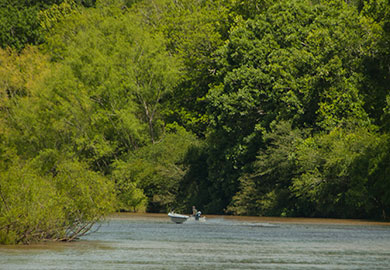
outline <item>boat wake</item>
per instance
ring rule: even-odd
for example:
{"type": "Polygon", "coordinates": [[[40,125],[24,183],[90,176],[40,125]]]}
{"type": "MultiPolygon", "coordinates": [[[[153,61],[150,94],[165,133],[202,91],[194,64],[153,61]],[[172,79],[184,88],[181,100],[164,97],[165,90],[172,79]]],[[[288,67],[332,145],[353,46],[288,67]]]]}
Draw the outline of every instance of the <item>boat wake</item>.
{"type": "Polygon", "coordinates": [[[193,224],[206,223],[206,220],[208,225],[227,226],[232,226],[255,227],[267,227],[271,228],[280,227],[277,225],[269,223],[249,222],[245,222],[239,221],[229,220],[222,218],[211,218],[207,219],[205,218],[207,217],[203,216],[197,218],[194,216],[185,215],[179,214],[173,212],[169,212],[168,215],[173,223],[180,224],[186,223],[187,224],[193,224]]]}

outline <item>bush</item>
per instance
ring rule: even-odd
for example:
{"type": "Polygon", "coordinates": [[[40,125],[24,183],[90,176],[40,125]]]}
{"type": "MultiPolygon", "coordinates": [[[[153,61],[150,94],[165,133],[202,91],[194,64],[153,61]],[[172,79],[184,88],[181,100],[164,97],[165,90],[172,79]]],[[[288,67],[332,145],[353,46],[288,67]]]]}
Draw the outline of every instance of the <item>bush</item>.
{"type": "Polygon", "coordinates": [[[27,244],[44,240],[55,240],[70,241],[88,232],[92,225],[112,209],[114,198],[112,185],[103,177],[86,169],[81,163],[69,161],[59,165],[55,176],[47,175],[43,176],[34,166],[32,162],[24,164],[17,158],[6,170],[0,173],[0,244],[16,244],[20,243],[27,244]]]}

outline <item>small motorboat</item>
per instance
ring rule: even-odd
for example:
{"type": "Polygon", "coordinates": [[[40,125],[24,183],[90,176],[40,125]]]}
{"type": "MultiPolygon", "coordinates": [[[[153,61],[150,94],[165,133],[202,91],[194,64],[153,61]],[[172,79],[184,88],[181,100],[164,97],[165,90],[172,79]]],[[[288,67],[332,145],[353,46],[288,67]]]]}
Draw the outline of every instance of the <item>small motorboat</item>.
{"type": "Polygon", "coordinates": [[[181,224],[185,222],[186,220],[190,218],[190,216],[179,214],[173,212],[169,212],[171,213],[168,213],[169,218],[170,216],[171,221],[177,224],[181,224]]]}
{"type": "Polygon", "coordinates": [[[179,214],[172,212],[168,213],[169,218],[170,216],[171,221],[177,224],[181,224],[188,220],[195,221],[199,221],[203,222],[206,221],[206,217],[202,216],[200,210],[196,215],[192,216],[185,215],[179,214]]]}

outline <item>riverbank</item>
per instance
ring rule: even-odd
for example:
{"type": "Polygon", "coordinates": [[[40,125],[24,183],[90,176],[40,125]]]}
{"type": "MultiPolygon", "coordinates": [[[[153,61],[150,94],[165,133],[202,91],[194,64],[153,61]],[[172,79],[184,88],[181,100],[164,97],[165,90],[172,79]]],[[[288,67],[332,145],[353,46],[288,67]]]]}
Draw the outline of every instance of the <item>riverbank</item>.
{"type": "MultiPolygon", "coordinates": [[[[322,218],[308,218],[286,217],[267,217],[245,216],[216,215],[205,215],[209,219],[218,219],[233,220],[245,222],[256,222],[260,223],[281,224],[318,224],[341,225],[351,225],[374,226],[390,226],[390,222],[378,221],[355,219],[344,219],[322,218]]],[[[124,219],[122,220],[131,219],[142,220],[153,219],[168,220],[167,214],[159,213],[113,213],[106,218],[109,220],[113,220],[124,219]]]]}

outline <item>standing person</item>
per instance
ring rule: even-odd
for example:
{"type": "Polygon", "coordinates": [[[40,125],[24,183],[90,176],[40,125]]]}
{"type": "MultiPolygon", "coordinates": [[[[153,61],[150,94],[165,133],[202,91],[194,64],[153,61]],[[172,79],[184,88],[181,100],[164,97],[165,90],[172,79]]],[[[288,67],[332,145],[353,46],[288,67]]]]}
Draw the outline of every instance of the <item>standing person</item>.
{"type": "Polygon", "coordinates": [[[194,216],[195,220],[199,220],[201,213],[202,212],[198,211],[197,210],[194,205],[192,208],[192,215],[194,216]]]}

